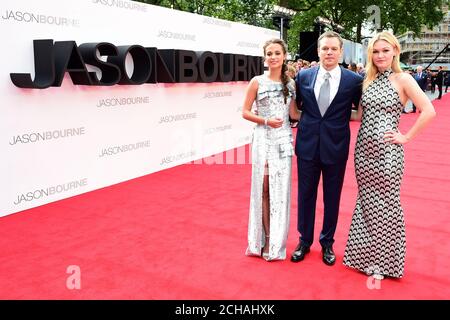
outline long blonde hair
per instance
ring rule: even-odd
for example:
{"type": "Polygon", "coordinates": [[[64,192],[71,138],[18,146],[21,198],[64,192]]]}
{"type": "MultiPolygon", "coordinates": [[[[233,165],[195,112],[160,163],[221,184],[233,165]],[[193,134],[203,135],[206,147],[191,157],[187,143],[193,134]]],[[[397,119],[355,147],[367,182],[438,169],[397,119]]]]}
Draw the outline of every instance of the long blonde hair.
{"type": "Polygon", "coordinates": [[[396,73],[401,73],[402,71],[400,65],[400,61],[399,56],[401,51],[401,47],[399,42],[395,36],[391,33],[387,31],[383,31],[375,35],[369,42],[367,52],[366,76],[363,83],[363,90],[365,90],[376,77],[378,72],[377,68],[373,62],[373,47],[376,41],[383,40],[389,43],[397,52],[394,57],[392,62],[391,69],[396,73]]]}

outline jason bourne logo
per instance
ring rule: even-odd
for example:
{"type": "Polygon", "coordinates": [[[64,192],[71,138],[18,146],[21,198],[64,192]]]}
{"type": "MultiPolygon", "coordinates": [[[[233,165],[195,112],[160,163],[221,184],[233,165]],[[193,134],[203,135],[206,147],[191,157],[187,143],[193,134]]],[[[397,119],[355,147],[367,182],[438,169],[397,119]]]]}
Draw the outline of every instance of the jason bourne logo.
{"type": "Polygon", "coordinates": [[[227,21],[223,21],[221,20],[208,17],[206,17],[203,19],[203,23],[208,24],[215,25],[217,26],[231,28],[232,26],[232,24],[231,23],[227,21]]]}
{"type": "Polygon", "coordinates": [[[221,126],[205,129],[204,133],[205,135],[212,134],[218,132],[227,131],[225,130],[230,130],[232,129],[232,125],[223,125],[225,126],[221,126]]]}
{"type": "Polygon", "coordinates": [[[239,143],[251,141],[251,136],[247,135],[248,136],[244,136],[237,139],[237,143],[239,143]]]}
{"type": "Polygon", "coordinates": [[[130,1],[116,0],[92,0],[92,3],[96,4],[100,4],[105,6],[114,7],[125,9],[140,11],[145,12],[147,11],[147,6],[134,2],[130,1]]]}
{"type": "Polygon", "coordinates": [[[80,25],[79,20],[71,18],[65,17],[47,15],[36,13],[21,11],[6,10],[2,16],[2,20],[7,20],[19,22],[33,23],[55,25],[65,27],[79,27],[80,25]]]}
{"type": "Polygon", "coordinates": [[[161,117],[159,122],[158,123],[158,124],[167,123],[186,120],[193,119],[197,118],[197,113],[187,113],[185,114],[167,115],[161,117]]]}
{"type": "Polygon", "coordinates": [[[100,158],[106,156],[110,156],[115,155],[121,153],[138,150],[139,149],[146,148],[150,147],[150,139],[145,141],[129,144],[127,144],[119,146],[113,146],[107,147],[102,149],[99,155],[100,158]]]}
{"type": "Polygon", "coordinates": [[[259,48],[259,44],[257,43],[253,43],[241,41],[237,43],[237,46],[240,47],[257,48],[259,48]]]}
{"type": "Polygon", "coordinates": [[[175,155],[170,155],[163,158],[160,164],[160,165],[164,165],[169,163],[174,162],[188,158],[192,157],[196,155],[196,152],[193,150],[189,152],[180,153],[175,155]]]}
{"type": "MultiPolygon", "coordinates": [[[[10,73],[10,77],[13,84],[20,88],[46,89],[51,86],[60,87],[67,71],[74,85],[100,86],[125,85],[139,85],[149,83],[209,83],[216,82],[249,81],[255,76],[264,73],[264,58],[260,56],[254,56],[206,51],[196,51],[176,49],[159,49],[155,47],[145,47],[138,45],[116,46],[108,42],[85,43],[78,46],[75,41],[53,41],[53,39],[45,39],[41,40],[33,40],[35,73],[34,80],[31,73],[10,73]],[[131,77],[127,74],[126,65],[127,56],[131,56],[134,66],[131,77]],[[100,69],[100,78],[96,72],[89,72],[86,64],[100,69]],[[98,52],[102,53],[102,60],[97,57],[98,52]],[[68,63],[60,63],[64,60],[68,63]]],[[[161,36],[170,37],[178,37],[176,34],[161,30],[161,36]]],[[[194,35],[180,34],[182,38],[196,40],[194,35]]]]}
{"type": "Polygon", "coordinates": [[[205,93],[204,97],[202,98],[216,98],[232,96],[232,91],[220,91],[216,92],[209,92],[205,93]]]}
{"type": "Polygon", "coordinates": [[[85,134],[85,127],[78,128],[73,128],[56,130],[52,131],[38,132],[26,133],[19,135],[13,136],[11,141],[8,143],[11,145],[15,145],[19,143],[24,144],[57,139],[83,135],[85,134]]]}
{"type": "Polygon", "coordinates": [[[158,33],[158,37],[167,38],[171,38],[179,40],[196,41],[196,36],[193,34],[188,34],[172,32],[167,30],[160,30],[158,33]]]}
{"type": "Polygon", "coordinates": [[[16,205],[20,204],[24,202],[28,202],[50,196],[59,193],[67,192],[71,190],[87,186],[87,177],[79,180],[53,186],[45,188],[39,189],[21,194],[17,195],[17,200],[13,202],[16,205]]]}
{"type": "Polygon", "coordinates": [[[98,108],[104,107],[123,106],[128,105],[143,104],[147,104],[151,101],[149,96],[145,96],[144,97],[140,97],[118,98],[112,98],[100,99],[97,105],[98,108]]]}

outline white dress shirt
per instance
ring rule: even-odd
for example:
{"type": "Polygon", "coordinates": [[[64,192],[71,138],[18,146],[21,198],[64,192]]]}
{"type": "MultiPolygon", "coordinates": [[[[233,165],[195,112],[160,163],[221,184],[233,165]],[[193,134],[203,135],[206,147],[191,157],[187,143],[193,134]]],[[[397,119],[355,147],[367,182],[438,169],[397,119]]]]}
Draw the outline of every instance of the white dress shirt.
{"type": "Polygon", "coordinates": [[[319,67],[319,68],[316,80],[314,87],[314,91],[316,99],[316,101],[318,101],[318,97],[319,95],[320,89],[324,81],[324,76],[326,72],[329,72],[331,77],[329,78],[330,86],[330,105],[337,93],[339,87],[341,76],[341,70],[339,65],[333,69],[329,71],[325,70],[323,67],[319,67]]]}

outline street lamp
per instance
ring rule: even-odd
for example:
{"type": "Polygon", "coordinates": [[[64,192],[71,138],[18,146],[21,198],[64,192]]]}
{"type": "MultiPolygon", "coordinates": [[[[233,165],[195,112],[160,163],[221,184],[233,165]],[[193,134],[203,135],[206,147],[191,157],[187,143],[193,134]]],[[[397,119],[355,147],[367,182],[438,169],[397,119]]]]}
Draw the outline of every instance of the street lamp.
{"type": "Polygon", "coordinates": [[[342,26],[342,25],[334,23],[328,19],[323,17],[317,16],[314,21],[319,30],[318,30],[320,35],[321,33],[321,27],[324,26],[328,27],[333,30],[339,33],[340,33],[346,29],[342,26]]]}
{"type": "Polygon", "coordinates": [[[272,16],[273,22],[273,24],[279,28],[280,30],[280,39],[284,40],[284,28],[289,29],[289,23],[292,18],[296,13],[296,11],[283,7],[276,5],[274,5],[274,15],[272,16]]]}

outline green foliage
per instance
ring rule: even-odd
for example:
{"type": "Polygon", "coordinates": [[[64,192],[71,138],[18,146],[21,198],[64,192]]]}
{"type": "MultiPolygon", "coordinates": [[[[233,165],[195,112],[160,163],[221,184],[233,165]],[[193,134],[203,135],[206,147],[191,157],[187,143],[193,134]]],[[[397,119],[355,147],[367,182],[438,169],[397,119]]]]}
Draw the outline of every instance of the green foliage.
{"type": "Polygon", "coordinates": [[[392,29],[395,34],[400,34],[409,31],[413,31],[416,36],[420,35],[421,26],[426,25],[431,28],[439,23],[443,18],[445,13],[442,12],[441,8],[444,3],[448,3],[450,1],[436,0],[400,0],[396,1],[378,0],[377,3],[381,9],[381,17],[382,29],[392,29]]]}
{"type": "Polygon", "coordinates": [[[428,25],[430,28],[436,25],[441,21],[445,14],[441,10],[442,4],[448,4],[449,0],[370,0],[366,2],[358,0],[322,0],[318,1],[310,0],[287,0],[279,2],[285,6],[298,12],[294,18],[293,24],[288,33],[288,41],[289,47],[297,49],[299,44],[299,35],[300,31],[312,31],[315,17],[320,16],[326,18],[336,24],[342,25],[345,28],[342,34],[344,38],[358,42],[361,42],[361,31],[364,24],[371,15],[366,11],[370,5],[377,5],[380,9],[381,29],[385,30],[390,29],[397,35],[409,30],[414,32],[416,36],[420,34],[421,25],[428,25]]]}

